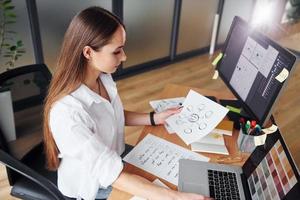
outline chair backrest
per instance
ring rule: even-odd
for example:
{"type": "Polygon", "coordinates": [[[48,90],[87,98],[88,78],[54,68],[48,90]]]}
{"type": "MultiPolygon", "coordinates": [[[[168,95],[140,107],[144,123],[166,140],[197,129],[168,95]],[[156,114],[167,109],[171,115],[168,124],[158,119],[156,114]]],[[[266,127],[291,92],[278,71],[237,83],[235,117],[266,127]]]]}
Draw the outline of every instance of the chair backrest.
{"type": "MultiPolygon", "coordinates": [[[[13,69],[0,74],[0,91],[10,91],[13,109],[13,119],[15,127],[7,127],[15,129],[15,135],[7,140],[7,135],[3,137],[6,141],[4,145],[8,147],[3,150],[21,162],[25,162],[31,156],[27,154],[42,143],[42,119],[43,103],[51,78],[51,74],[46,65],[42,64],[34,64],[13,69]]],[[[13,185],[16,180],[20,178],[20,174],[12,170],[8,169],[7,172],[10,185],[13,185]]],[[[3,114],[0,109],[0,115],[3,114]]],[[[1,130],[4,130],[3,126],[1,130]]],[[[8,126],[8,124],[4,125],[8,126]]]]}
{"type": "MultiPolygon", "coordinates": [[[[69,199],[65,197],[64,197],[62,193],[61,193],[53,182],[43,176],[39,173],[37,172],[33,169],[22,163],[22,162],[15,158],[10,155],[6,150],[5,139],[2,137],[3,135],[0,127],[0,162],[4,164],[7,168],[27,178],[31,181],[40,186],[41,188],[39,191],[43,190],[48,192],[46,194],[49,199],[62,200],[69,199]]],[[[43,192],[44,194],[45,196],[45,192],[43,192]]]]}
{"type": "Polygon", "coordinates": [[[44,64],[35,64],[33,65],[29,65],[16,68],[5,72],[0,75],[0,88],[6,88],[11,91],[13,103],[13,107],[15,112],[37,105],[41,104],[46,96],[47,88],[51,79],[51,74],[46,65],[44,64]]]}

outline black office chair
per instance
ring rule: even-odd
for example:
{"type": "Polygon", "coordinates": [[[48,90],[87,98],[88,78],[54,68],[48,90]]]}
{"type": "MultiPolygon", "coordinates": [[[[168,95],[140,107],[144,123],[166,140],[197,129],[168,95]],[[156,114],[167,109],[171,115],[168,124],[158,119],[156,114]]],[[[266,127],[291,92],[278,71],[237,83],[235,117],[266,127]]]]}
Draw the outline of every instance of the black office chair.
{"type": "MultiPolygon", "coordinates": [[[[5,151],[0,146],[0,162],[4,164],[7,168],[23,176],[16,180],[15,184],[12,189],[11,194],[16,197],[23,199],[35,199],[45,200],[49,199],[58,200],[62,200],[67,199],[61,193],[58,189],[55,184],[54,184],[46,178],[35,171],[18,160],[13,157],[5,151]]],[[[1,144],[3,141],[1,139],[1,144]]]]}
{"type": "Polygon", "coordinates": [[[0,91],[10,91],[11,95],[16,132],[16,135],[8,142],[1,130],[0,137],[0,160],[7,168],[7,172],[9,183],[12,186],[11,195],[22,199],[34,200],[39,199],[45,200],[59,199],[68,199],[63,196],[56,186],[57,178],[57,173],[45,169],[45,156],[43,155],[42,132],[42,115],[43,101],[46,95],[48,86],[51,79],[51,74],[48,69],[44,64],[35,64],[10,70],[0,74],[0,91]]]}

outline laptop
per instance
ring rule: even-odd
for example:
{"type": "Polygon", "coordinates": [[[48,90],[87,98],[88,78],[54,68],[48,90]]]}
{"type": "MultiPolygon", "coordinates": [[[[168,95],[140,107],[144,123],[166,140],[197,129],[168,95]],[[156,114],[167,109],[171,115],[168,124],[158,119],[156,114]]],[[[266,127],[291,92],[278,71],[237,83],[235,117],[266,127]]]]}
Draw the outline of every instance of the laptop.
{"type": "Polygon", "coordinates": [[[287,147],[279,131],[268,135],[265,145],[256,147],[242,167],[197,161],[183,159],[179,161],[179,174],[178,189],[179,191],[196,193],[212,197],[217,200],[220,199],[244,199],[248,200],[253,199],[262,199],[273,200],[280,199],[293,200],[300,199],[300,183],[299,172],[287,147]]]}

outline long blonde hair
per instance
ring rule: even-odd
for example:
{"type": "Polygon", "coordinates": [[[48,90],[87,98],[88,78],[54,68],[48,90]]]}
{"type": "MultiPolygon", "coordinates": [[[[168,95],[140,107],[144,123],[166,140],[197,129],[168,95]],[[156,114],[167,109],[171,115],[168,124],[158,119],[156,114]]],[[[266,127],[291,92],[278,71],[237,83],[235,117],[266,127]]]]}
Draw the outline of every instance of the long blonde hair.
{"type": "Polygon", "coordinates": [[[44,118],[43,125],[44,143],[46,158],[46,165],[49,170],[56,170],[58,167],[60,162],[58,156],[59,151],[52,134],[49,125],[49,113],[54,102],[76,90],[84,80],[86,71],[86,60],[83,55],[82,51],[85,46],[89,46],[96,51],[98,51],[109,42],[119,26],[123,26],[125,28],[122,22],[114,15],[105,9],[98,7],[90,7],[77,14],[72,20],[65,34],[58,60],[56,70],[53,76],[48,90],[48,94],[45,100],[45,103],[43,117],[44,118]]]}

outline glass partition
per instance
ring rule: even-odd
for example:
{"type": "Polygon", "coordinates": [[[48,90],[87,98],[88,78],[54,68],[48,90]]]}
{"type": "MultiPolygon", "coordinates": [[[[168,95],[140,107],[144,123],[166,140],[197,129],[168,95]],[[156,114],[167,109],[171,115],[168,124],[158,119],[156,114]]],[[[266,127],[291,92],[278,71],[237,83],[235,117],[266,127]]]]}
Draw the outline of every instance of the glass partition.
{"type": "Polygon", "coordinates": [[[180,19],[179,32],[177,48],[177,54],[178,54],[198,49],[209,46],[210,43],[212,30],[213,26],[214,16],[217,12],[219,0],[209,0],[211,1],[201,0],[196,1],[192,0],[182,0],[182,5],[180,19]]]}
{"type": "Polygon", "coordinates": [[[230,26],[234,17],[234,16],[238,16],[242,18],[246,21],[250,20],[253,9],[254,8],[255,0],[240,1],[232,0],[225,0],[224,3],[223,11],[219,28],[219,34],[217,40],[217,44],[221,44],[225,42],[230,26]]]}
{"type": "Polygon", "coordinates": [[[45,62],[50,69],[54,69],[57,58],[62,42],[64,34],[73,16],[78,12],[88,7],[93,6],[100,6],[106,9],[111,11],[112,7],[112,2],[109,0],[63,0],[65,1],[57,0],[36,0],[37,7],[41,34],[45,62]]]}
{"type": "Polygon", "coordinates": [[[160,58],[164,57],[169,56],[169,52],[171,36],[172,23],[174,4],[174,0],[154,1],[126,0],[124,2],[124,22],[126,26],[127,35],[127,39],[125,47],[125,52],[127,55],[127,60],[124,64],[124,68],[143,63],[160,58]]]}

